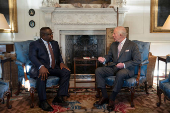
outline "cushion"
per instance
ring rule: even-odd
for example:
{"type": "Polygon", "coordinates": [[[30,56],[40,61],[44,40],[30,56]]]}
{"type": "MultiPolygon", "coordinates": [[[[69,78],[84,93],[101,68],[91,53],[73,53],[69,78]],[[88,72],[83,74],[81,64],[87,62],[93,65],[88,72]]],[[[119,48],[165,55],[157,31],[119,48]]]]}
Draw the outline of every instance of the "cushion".
{"type": "MultiPolygon", "coordinates": [[[[53,76],[49,76],[46,83],[46,87],[51,87],[59,84],[59,77],[53,76]]],[[[29,79],[30,81],[30,87],[32,87],[36,88],[36,79],[31,78],[29,79]]]]}
{"type": "MultiPolygon", "coordinates": [[[[124,80],[123,88],[124,87],[130,87],[128,88],[136,86],[137,82],[136,81],[137,75],[134,76],[134,77],[127,79],[124,80]]],[[[106,78],[105,81],[108,86],[113,86],[115,79],[116,76],[110,76],[106,78]]],[[[145,80],[146,82],[146,77],[145,76],[141,76],[139,80],[139,84],[142,84],[145,80]]]]}

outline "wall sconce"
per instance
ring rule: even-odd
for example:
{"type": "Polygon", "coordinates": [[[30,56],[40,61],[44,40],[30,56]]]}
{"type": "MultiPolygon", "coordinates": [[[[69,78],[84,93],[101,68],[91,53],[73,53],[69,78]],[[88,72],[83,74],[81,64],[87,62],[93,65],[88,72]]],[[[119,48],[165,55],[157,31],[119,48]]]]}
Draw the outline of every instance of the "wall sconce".
{"type": "Polygon", "coordinates": [[[170,15],[169,15],[164,24],[162,28],[163,29],[165,29],[170,30],[170,15]]]}

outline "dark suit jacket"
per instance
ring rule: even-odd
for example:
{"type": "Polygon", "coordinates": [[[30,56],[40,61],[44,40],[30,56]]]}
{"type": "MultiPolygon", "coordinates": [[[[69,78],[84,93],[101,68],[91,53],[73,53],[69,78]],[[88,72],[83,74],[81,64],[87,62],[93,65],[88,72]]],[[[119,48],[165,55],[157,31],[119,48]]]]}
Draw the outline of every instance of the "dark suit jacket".
{"type": "MultiPolygon", "coordinates": [[[[29,58],[33,65],[33,68],[37,68],[35,69],[34,70],[34,71],[38,71],[38,70],[41,65],[44,65],[48,70],[50,67],[50,60],[48,52],[44,43],[41,38],[40,40],[39,38],[39,40],[34,41],[30,43],[29,48],[29,58]]],[[[60,63],[64,61],[63,60],[60,52],[59,46],[57,41],[51,41],[51,43],[55,59],[55,68],[58,64],[58,67],[60,63]]],[[[38,75],[39,74],[34,75],[36,74],[31,74],[30,77],[37,77],[38,75]]]]}
{"type": "Polygon", "coordinates": [[[118,63],[124,63],[125,65],[125,67],[128,71],[129,76],[132,77],[134,74],[135,66],[140,64],[141,62],[141,55],[138,48],[137,44],[136,44],[133,42],[127,39],[126,40],[123,46],[119,55],[119,59],[118,56],[118,44],[120,43],[116,42],[113,42],[110,47],[110,49],[108,53],[109,54],[105,56],[106,61],[105,63],[112,61],[113,63],[110,65],[108,66],[113,66],[117,64],[118,63]]]}

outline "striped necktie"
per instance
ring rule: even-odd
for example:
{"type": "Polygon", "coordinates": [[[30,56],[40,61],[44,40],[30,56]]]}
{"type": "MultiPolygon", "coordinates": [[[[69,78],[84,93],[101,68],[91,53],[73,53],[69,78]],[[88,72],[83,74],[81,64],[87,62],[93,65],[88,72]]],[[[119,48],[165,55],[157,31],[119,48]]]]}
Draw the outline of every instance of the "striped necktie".
{"type": "Polygon", "coordinates": [[[55,60],[53,51],[49,42],[46,43],[48,43],[48,47],[50,52],[52,61],[51,68],[54,69],[55,65],[55,60]]]}

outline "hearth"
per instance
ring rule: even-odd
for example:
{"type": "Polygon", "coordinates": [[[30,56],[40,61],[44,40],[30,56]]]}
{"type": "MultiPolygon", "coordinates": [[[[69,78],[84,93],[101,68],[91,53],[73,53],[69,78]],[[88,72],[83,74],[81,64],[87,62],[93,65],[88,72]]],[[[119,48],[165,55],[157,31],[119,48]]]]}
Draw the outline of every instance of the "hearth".
{"type": "MultiPolygon", "coordinates": [[[[87,57],[91,57],[89,58],[95,57],[104,56],[105,52],[105,35],[66,35],[65,38],[65,62],[67,65],[72,71],[71,71],[73,75],[74,65],[74,61],[72,60],[76,57],[81,57],[79,58],[87,57]]],[[[94,74],[95,67],[93,65],[92,67],[86,66],[80,66],[76,68],[76,72],[79,74],[94,74]]],[[[78,63],[82,64],[85,63],[94,63],[94,61],[90,61],[86,62],[79,61],[78,63]]],[[[99,63],[98,67],[100,65],[99,63]]]]}

